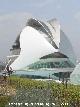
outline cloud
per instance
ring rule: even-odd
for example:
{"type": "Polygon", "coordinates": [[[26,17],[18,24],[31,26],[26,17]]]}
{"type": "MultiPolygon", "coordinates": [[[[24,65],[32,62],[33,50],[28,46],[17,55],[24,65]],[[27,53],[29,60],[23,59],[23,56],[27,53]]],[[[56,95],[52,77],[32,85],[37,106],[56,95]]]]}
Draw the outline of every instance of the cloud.
{"type": "Polygon", "coordinates": [[[7,54],[8,56],[10,51],[9,50],[11,47],[18,34],[20,33],[22,29],[25,25],[27,21],[28,18],[32,17],[32,15],[25,12],[20,13],[18,12],[19,13],[14,13],[8,14],[0,15],[0,59],[2,59],[6,58],[7,54]]]}
{"type": "Polygon", "coordinates": [[[61,9],[61,5],[59,3],[56,7],[58,10],[61,9]]]}
{"type": "Polygon", "coordinates": [[[31,0],[33,2],[31,6],[31,3],[30,6],[38,7],[39,8],[43,7],[47,5],[50,5],[48,4],[54,1],[52,0],[34,0],[34,2],[31,0]]]}
{"type": "Polygon", "coordinates": [[[74,15],[74,17],[75,19],[80,22],[80,11],[78,12],[74,15]]]}
{"type": "Polygon", "coordinates": [[[23,17],[22,16],[27,18],[33,15],[30,14],[25,12],[16,12],[18,13],[13,13],[0,15],[0,21],[7,20],[11,19],[9,20],[11,20],[15,18],[16,19],[21,17],[19,16],[23,17]]]}

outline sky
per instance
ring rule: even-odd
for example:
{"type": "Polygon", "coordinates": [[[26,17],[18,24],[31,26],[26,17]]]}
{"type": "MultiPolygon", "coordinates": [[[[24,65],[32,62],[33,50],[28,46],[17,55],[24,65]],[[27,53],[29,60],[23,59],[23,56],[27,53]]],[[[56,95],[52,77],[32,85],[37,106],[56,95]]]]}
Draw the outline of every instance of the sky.
{"type": "Polygon", "coordinates": [[[17,36],[21,31],[26,24],[27,18],[34,17],[41,20],[45,20],[46,21],[51,19],[54,18],[58,19],[60,23],[61,27],[61,28],[65,33],[70,40],[74,50],[75,54],[78,57],[76,58],[80,58],[80,47],[79,49],[80,43],[80,0],[0,0],[0,60],[2,60],[6,59],[6,56],[10,55],[10,51],[11,47],[15,40],[17,36]]]}

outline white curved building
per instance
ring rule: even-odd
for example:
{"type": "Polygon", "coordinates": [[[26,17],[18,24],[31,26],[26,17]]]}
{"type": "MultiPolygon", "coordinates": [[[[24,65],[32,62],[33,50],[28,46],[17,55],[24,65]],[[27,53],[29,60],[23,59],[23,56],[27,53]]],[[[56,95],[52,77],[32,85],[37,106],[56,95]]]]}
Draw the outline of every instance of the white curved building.
{"type": "Polygon", "coordinates": [[[77,64],[75,68],[71,74],[70,77],[70,81],[71,83],[76,85],[80,85],[80,63],[78,64],[77,64]]]}
{"type": "Polygon", "coordinates": [[[16,59],[11,65],[12,69],[15,70],[29,70],[27,71],[34,70],[43,70],[43,69],[57,72],[68,72],[66,71],[72,72],[75,66],[75,58],[73,50],[71,45],[68,39],[65,35],[61,29],[60,31],[60,26],[59,22],[55,19],[51,20],[47,22],[43,22],[33,18],[30,18],[27,22],[26,26],[25,27],[20,34],[16,40],[15,43],[12,48],[13,55],[9,56],[10,57],[8,58],[13,60],[14,58],[16,59]],[[16,53],[17,52],[19,53],[16,53]]]}

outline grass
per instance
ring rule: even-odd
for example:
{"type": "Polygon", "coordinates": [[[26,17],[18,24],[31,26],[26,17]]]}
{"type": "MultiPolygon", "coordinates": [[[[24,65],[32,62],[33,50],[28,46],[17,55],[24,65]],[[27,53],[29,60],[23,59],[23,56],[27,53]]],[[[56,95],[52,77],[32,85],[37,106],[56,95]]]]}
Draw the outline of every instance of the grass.
{"type": "Polygon", "coordinates": [[[11,97],[9,96],[0,96],[0,107],[5,107],[6,104],[10,101],[11,97]]]}
{"type": "MultiPolygon", "coordinates": [[[[41,91],[47,94],[47,91],[50,90],[50,93],[48,97],[50,97],[53,102],[54,100],[54,103],[62,107],[64,107],[60,105],[63,104],[67,104],[68,102],[68,105],[63,106],[66,107],[74,107],[72,106],[76,107],[80,107],[80,86],[78,85],[74,85],[68,84],[66,89],[66,85],[64,84],[60,84],[53,81],[47,81],[49,82],[42,81],[38,81],[30,79],[22,78],[15,76],[10,76],[12,77],[8,78],[8,86],[6,87],[9,87],[9,90],[11,86],[13,90],[14,88],[16,93],[16,90],[21,90],[19,89],[27,91],[25,93],[29,91],[29,93],[32,92],[31,96],[32,96],[32,93],[33,95],[36,99],[36,96],[39,100],[40,96],[38,92],[39,91],[41,91]],[[35,93],[33,93],[34,92],[35,89],[35,93]],[[38,94],[35,94],[36,93],[38,94]]],[[[0,107],[5,107],[5,103],[6,104],[10,101],[11,97],[11,94],[10,96],[4,95],[6,96],[0,96],[0,107]]],[[[42,99],[44,96],[45,95],[42,95],[42,99]]],[[[24,95],[24,92],[23,93],[24,95]]],[[[34,102],[34,99],[33,100],[34,102]]]]}

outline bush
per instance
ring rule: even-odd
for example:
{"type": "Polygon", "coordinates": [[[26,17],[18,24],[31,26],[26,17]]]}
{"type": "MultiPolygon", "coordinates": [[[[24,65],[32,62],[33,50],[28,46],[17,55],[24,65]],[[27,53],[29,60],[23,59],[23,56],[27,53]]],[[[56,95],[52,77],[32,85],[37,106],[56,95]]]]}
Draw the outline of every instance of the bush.
{"type": "Polygon", "coordinates": [[[0,107],[5,107],[5,106],[10,100],[11,99],[10,96],[0,96],[0,107]]]}
{"type": "MultiPolygon", "coordinates": [[[[72,106],[76,107],[80,107],[80,86],[73,85],[69,84],[67,85],[67,89],[65,84],[60,84],[53,81],[46,81],[48,82],[42,81],[38,81],[30,79],[22,78],[15,76],[13,76],[9,78],[9,81],[11,82],[9,82],[11,86],[15,87],[17,90],[21,89],[25,90],[23,89],[26,89],[28,93],[28,89],[30,91],[34,89],[35,91],[35,89],[38,89],[38,91],[42,90],[44,91],[42,91],[43,93],[43,94],[48,91],[46,90],[51,90],[47,92],[49,92],[50,92],[49,97],[49,102],[50,100],[57,105],[62,107],[63,104],[64,106],[65,107],[74,107],[72,106]]],[[[36,90],[34,94],[33,92],[33,97],[34,95],[35,94],[36,96],[36,97],[41,95],[36,94],[35,93],[37,93],[37,90],[36,90]]]]}

